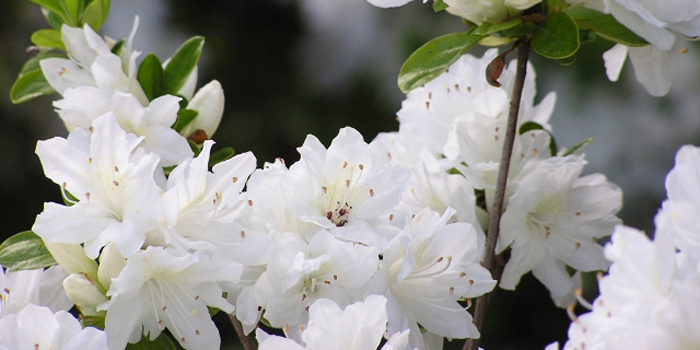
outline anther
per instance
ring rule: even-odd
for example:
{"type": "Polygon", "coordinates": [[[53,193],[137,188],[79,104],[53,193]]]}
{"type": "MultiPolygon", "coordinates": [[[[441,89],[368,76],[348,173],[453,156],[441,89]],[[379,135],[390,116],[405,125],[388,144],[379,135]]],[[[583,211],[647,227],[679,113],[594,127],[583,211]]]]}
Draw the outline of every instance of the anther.
{"type": "Polygon", "coordinates": [[[168,306],[163,306],[162,309],[162,311],[166,311],[167,307],[168,306]]]}
{"type": "Polygon", "coordinates": [[[116,180],[112,182],[115,186],[119,186],[119,184],[116,180]]]}
{"type": "Polygon", "coordinates": [[[359,164],[358,167],[360,170],[363,170],[364,168],[363,164],[359,164]]]}
{"type": "Polygon", "coordinates": [[[348,164],[346,160],[343,164],[343,169],[347,167],[348,164]]]}
{"type": "Polygon", "coordinates": [[[253,205],[253,201],[252,200],[248,200],[248,205],[251,206],[253,205]]]}
{"type": "Polygon", "coordinates": [[[246,236],[244,231],[242,230],[240,233],[241,238],[245,238],[245,236],[246,236]]]}
{"type": "Polygon", "coordinates": [[[449,287],[449,294],[452,295],[454,294],[454,289],[456,288],[452,287],[449,287]]]}
{"type": "Polygon", "coordinates": [[[233,183],[236,183],[238,179],[237,177],[233,177],[232,180],[233,183]]]}
{"type": "Polygon", "coordinates": [[[323,193],[326,194],[327,192],[327,187],[323,186],[322,189],[323,193]]]}
{"type": "Polygon", "coordinates": [[[114,169],[114,171],[117,172],[119,172],[119,170],[117,166],[115,164],[114,169]]]}
{"type": "Polygon", "coordinates": [[[459,275],[459,277],[465,277],[466,275],[466,273],[465,272],[461,272],[459,275]]]}
{"type": "Polygon", "coordinates": [[[350,181],[351,183],[350,179],[346,179],[345,183],[346,181],[346,187],[350,187],[350,181]]]}
{"type": "Polygon", "coordinates": [[[373,189],[370,189],[369,191],[370,197],[373,197],[374,196],[374,192],[373,189]]]}

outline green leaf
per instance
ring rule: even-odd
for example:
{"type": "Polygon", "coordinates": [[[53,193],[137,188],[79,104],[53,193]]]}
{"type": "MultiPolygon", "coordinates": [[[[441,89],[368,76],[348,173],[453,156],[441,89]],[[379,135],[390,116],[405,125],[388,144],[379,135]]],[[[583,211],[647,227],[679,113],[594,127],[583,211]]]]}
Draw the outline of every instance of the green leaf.
{"type": "Polygon", "coordinates": [[[172,128],[179,133],[197,117],[199,111],[187,109],[180,109],[177,114],[177,118],[175,123],[173,124],[172,128]]]}
{"type": "Polygon", "coordinates": [[[573,55],[578,49],[580,45],[578,27],[572,18],[567,13],[557,13],[550,16],[538,25],[532,37],[532,48],[539,54],[545,57],[553,59],[562,59],[573,55]]]}
{"type": "Polygon", "coordinates": [[[573,154],[578,154],[584,150],[593,140],[593,138],[588,138],[571,147],[571,148],[565,151],[560,155],[563,156],[567,156],[573,154]]]}
{"type": "Polygon", "coordinates": [[[160,61],[157,56],[151,53],[145,57],[140,66],[137,74],[137,78],[146,95],[150,101],[165,94],[165,78],[163,69],[160,61]]]}
{"type": "Polygon", "coordinates": [[[125,41],[123,40],[119,40],[121,41],[116,42],[113,47],[112,46],[111,52],[116,55],[119,55],[121,50],[125,44],[125,41]]]}
{"type": "Polygon", "coordinates": [[[47,94],[57,93],[49,84],[45,78],[41,70],[35,70],[21,75],[13,85],[10,93],[11,101],[16,104],[26,102],[36,97],[47,94]]]}
{"type": "Polygon", "coordinates": [[[175,350],[176,348],[172,340],[168,337],[167,333],[163,332],[154,340],[150,340],[148,336],[142,334],[141,340],[136,343],[130,343],[126,345],[126,350],[175,350]]]}
{"type": "Polygon", "coordinates": [[[32,231],[26,231],[14,235],[4,241],[0,247],[0,264],[8,268],[12,271],[43,268],[56,265],[56,262],[46,247],[42,239],[32,231]]]}
{"type": "Polygon", "coordinates": [[[195,157],[197,157],[201,152],[201,150],[196,143],[190,140],[187,140],[190,147],[193,152],[195,157]]]}
{"type": "Polygon", "coordinates": [[[166,93],[176,95],[184,85],[187,79],[196,66],[200,57],[204,43],[204,37],[199,36],[195,36],[183,43],[170,60],[164,70],[166,87],[166,93]]]}
{"type": "Polygon", "coordinates": [[[517,37],[526,36],[530,35],[534,33],[537,27],[533,22],[526,22],[501,31],[496,33],[491,34],[494,36],[505,37],[517,37]]]}
{"type": "Polygon", "coordinates": [[[92,327],[104,330],[105,326],[105,315],[83,315],[80,319],[81,326],[84,328],[87,327],[92,327]]]}
{"type": "Polygon", "coordinates": [[[61,22],[67,24],[72,25],[68,15],[67,10],[65,6],[61,0],[30,0],[30,1],[40,5],[56,15],[60,18],[61,22]]]}
{"type": "Polygon", "coordinates": [[[84,0],[61,0],[64,6],[65,11],[70,22],[65,22],[74,27],[81,27],[81,20],[82,14],[84,7],[84,0]]]}
{"type": "Polygon", "coordinates": [[[42,15],[43,15],[52,28],[60,31],[62,26],[64,22],[62,18],[60,16],[53,12],[48,10],[48,9],[41,7],[42,15]]]}
{"type": "Polygon", "coordinates": [[[600,36],[608,40],[628,46],[636,47],[650,45],[647,41],[637,35],[621,24],[611,15],[588,9],[582,7],[578,7],[568,12],[581,29],[590,29],[600,36]]]}
{"type": "Polygon", "coordinates": [[[227,160],[234,156],[236,151],[232,148],[230,147],[226,147],[212,154],[211,155],[209,161],[209,166],[212,167],[217,164],[227,160]]]}
{"type": "Polygon", "coordinates": [[[434,12],[439,12],[444,10],[449,7],[447,4],[445,4],[443,0],[434,0],[432,7],[433,7],[434,12]]]}
{"type": "Polygon", "coordinates": [[[83,22],[89,25],[94,31],[98,31],[104,23],[108,16],[110,7],[110,0],[95,0],[88,4],[85,10],[83,17],[83,22]]]}
{"type": "Polygon", "coordinates": [[[39,47],[56,48],[65,51],[65,46],[61,38],[61,31],[54,29],[43,29],[37,31],[32,34],[31,39],[32,43],[39,47]]]}
{"type": "Polygon", "coordinates": [[[485,36],[472,36],[468,33],[453,33],[433,39],[416,50],[407,60],[402,67],[398,79],[399,88],[406,93],[431,81],[444,72],[460,57],[481,40],[485,36]]]}
{"type": "Polygon", "coordinates": [[[519,19],[512,20],[507,22],[495,24],[485,23],[481,25],[472,31],[470,35],[489,35],[498,32],[513,28],[518,25],[522,24],[522,20],[518,18],[519,19]]]}

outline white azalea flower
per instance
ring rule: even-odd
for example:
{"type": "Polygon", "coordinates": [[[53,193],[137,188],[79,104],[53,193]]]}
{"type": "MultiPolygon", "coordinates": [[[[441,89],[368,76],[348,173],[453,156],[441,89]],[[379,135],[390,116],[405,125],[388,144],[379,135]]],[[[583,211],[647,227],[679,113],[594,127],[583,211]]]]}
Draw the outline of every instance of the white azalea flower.
{"type": "Polygon", "coordinates": [[[617,81],[625,60],[628,55],[635,71],[636,78],[652,96],[662,96],[668,94],[671,84],[669,71],[672,63],[674,52],[683,49],[677,37],[700,37],[700,3],[694,0],[676,0],[663,2],[643,0],[579,0],[575,3],[582,3],[590,8],[612,14],[615,19],[652,45],[643,47],[628,47],[618,44],[604,54],[607,76],[612,81],[617,81]]]}
{"type": "Polygon", "coordinates": [[[441,337],[456,338],[479,337],[479,332],[473,324],[471,316],[457,301],[463,299],[476,297],[492,290],[496,283],[491,277],[489,272],[478,264],[483,250],[484,238],[479,236],[471,225],[464,223],[445,224],[455,211],[448,209],[442,216],[426,208],[407,223],[403,232],[392,240],[386,250],[382,252],[383,257],[379,270],[371,282],[369,292],[385,295],[388,301],[388,332],[393,333],[410,329],[410,348],[425,349],[425,345],[418,324],[428,331],[441,337]]]}
{"type": "Polygon", "coordinates": [[[211,256],[196,253],[190,254],[176,248],[167,248],[150,246],[129,258],[125,267],[117,278],[112,279],[112,284],[107,294],[112,298],[97,309],[107,309],[105,330],[109,347],[115,349],[122,349],[130,342],[135,342],[141,339],[141,334],[149,335],[153,340],[167,327],[183,347],[191,349],[219,349],[220,339],[217,329],[210,317],[207,306],[212,306],[231,314],[235,308],[222,297],[222,285],[236,283],[241,275],[241,265],[217,255],[211,256]]]}
{"type": "Polygon", "coordinates": [[[267,269],[258,280],[256,287],[264,299],[265,317],[273,327],[292,327],[305,325],[308,319],[307,308],[317,300],[323,298],[331,299],[342,307],[360,299],[365,290],[367,283],[377,269],[378,260],[376,248],[340,241],[326,231],[318,231],[308,243],[297,234],[290,232],[277,235],[274,240],[275,245],[267,269]]]}
{"type": "Polygon", "coordinates": [[[59,311],[54,314],[49,308],[30,304],[16,314],[7,315],[0,319],[0,347],[4,350],[43,349],[62,350],[102,350],[107,349],[107,345],[105,333],[97,328],[91,327],[82,328],[78,320],[66,311],[59,311]]]}
{"type": "Polygon", "coordinates": [[[501,227],[496,252],[501,253],[510,245],[512,250],[510,259],[505,267],[500,285],[504,289],[514,289],[522,275],[530,271],[556,296],[563,296],[571,290],[571,280],[565,269],[566,265],[582,271],[605,270],[608,264],[596,239],[611,234],[615,225],[621,221],[614,215],[621,207],[621,190],[602,175],[596,174],[579,177],[585,163],[583,156],[571,156],[545,159],[532,159],[524,166],[516,192],[510,197],[501,221],[501,227]]]}
{"type": "MultiPolygon", "coordinates": [[[[499,23],[507,21],[520,15],[522,11],[532,7],[543,1],[541,0],[444,0],[444,3],[448,5],[447,12],[457,15],[477,24],[487,23],[499,23]]],[[[368,0],[369,3],[375,6],[385,8],[397,7],[402,6],[413,0],[368,0]]],[[[423,0],[424,3],[429,0],[423,0]]]]}
{"type": "Polygon", "coordinates": [[[154,178],[162,175],[162,170],[158,169],[159,157],[154,154],[145,154],[138,146],[142,139],[121,129],[112,115],[106,115],[94,121],[92,135],[82,129],[75,129],[67,139],[55,138],[37,143],[37,151],[47,176],[80,201],[66,207],[55,203],[46,203],[44,210],[37,218],[32,230],[45,240],[53,242],[77,244],[85,243],[87,257],[97,258],[100,248],[113,241],[124,256],[128,257],[140,249],[145,240],[145,232],[155,228],[159,208],[158,201],[161,194],[154,178]]]}
{"type": "Polygon", "coordinates": [[[666,187],[668,198],[663,204],[662,209],[656,218],[657,232],[670,238],[675,246],[683,251],[696,254],[700,253],[700,218],[698,214],[700,210],[700,167],[700,148],[687,145],[681,148],[676,155],[674,168],[668,174],[666,180],[666,187]]]}
{"type": "Polygon", "coordinates": [[[6,271],[0,265],[0,318],[10,314],[15,314],[28,305],[33,304],[47,307],[54,311],[69,310],[73,304],[69,301],[64,291],[61,287],[62,280],[67,277],[66,273],[60,266],[54,266],[45,270],[39,269],[32,270],[6,271]]]}
{"type": "Polygon", "coordinates": [[[266,235],[250,230],[236,221],[250,213],[249,201],[242,191],[249,176],[257,166],[255,156],[250,152],[237,155],[230,159],[215,165],[212,172],[208,171],[209,158],[213,141],[206,140],[199,156],[194,159],[188,159],[171,172],[167,185],[167,190],[162,197],[164,216],[160,229],[164,234],[165,242],[187,250],[201,250],[224,253],[227,257],[246,265],[261,265],[267,263],[270,243],[266,235]]]}
{"type": "MultiPolygon", "coordinates": [[[[135,61],[140,53],[130,49],[138,22],[138,16],[134,23],[134,28],[125,46],[119,56],[115,55],[105,41],[86,24],[83,29],[70,27],[64,24],[61,31],[63,41],[70,59],[58,58],[47,58],[40,62],[43,73],[50,85],[63,96],[88,95],[92,98],[84,100],[88,105],[80,106],[86,110],[97,111],[93,115],[93,119],[107,112],[106,108],[109,104],[112,93],[119,91],[132,94],[139,100],[142,105],[148,105],[148,100],[136,78],[136,66],[135,61]],[[69,92],[73,89],[78,89],[78,92],[69,92]]],[[[60,100],[55,103],[58,108],[77,104],[80,100],[74,99],[71,103],[60,100]]],[[[75,126],[70,121],[66,120],[70,132],[75,126]]]]}
{"type": "Polygon", "coordinates": [[[298,149],[301,155],[301,160],[290,167],[287,193],[291,194],[287,203],[293,203],[296,213],[301,221],[315,224],[320,228],[328,229],[335,235],[346,240],[380,247],[395,233],[394,229],[380,219],[398,204],[399,196],[409,175],[402,167],[391,164],[386,150],[380,142],[374,142],[368,145],[363,140],[361,134],[352,128],[342,128],[327,150],[313,135],[308,135],[303,145],[298,149]]]}
{"type": "MultiPolygon", "coordinates": [[[[257,330],[257,338],[260,343],[259,350],[358,350],[375,349],[379,344],[386,330],[387,317],[386,306],[387,301],[385,297],[378,295],[370,295],[365,300],[349,305],[343,310],[334,301],[326,299],[319,299],[310,307],[308,327],[302,332],[301,337],[306,347],[302,346],[290,339],[268,335],[262,330],[257,330]]],[[[409,330],[392,335],[381,349],[385,350],[403,350],[407,349],[409,330]]]]}
{"type": "Polygon", "coordinates": [[[148,107],[143,107],[139,101],[133,95],[117,91],[111,94],[105,93],[109,102],[100,109],[95,107],[100,104],[90,98],[93,92],[103,94],[103,90],[82,87],[67,91],[64,99],[56,102],[59,113],[64,120],[72,125],[86,129],[90,127],[96,118],[109,113],[113,114],[122,129],[129,133],[145,137],[140,146],[147,151],[158,154],[161,158],[161,166],[168,166],[175,165],[194,155],[186,139],[170,128],[176,121],[180,98],[169,95],[164,95],[153,100],[148,107]]]}
{"type": "MultiPolygon", "coordinates": [[[[445,156],[454,160],[459,156],[459,145],[456,133],[458,122],[466,123],[464,127],[471,130],[466,134],[477,134],[470,129],[484,129],[483,139],[475,140],[477,148],[493,150],[487,152],[500,155],[505,132],[510,97],[515,74],[515,64],[511,62],[499,80],[503,87],[497,88],[488,84],[484,75],[487,65],[499,54],[495,48],[486,52],[481,59],[468,54],[463,56],[450,67],[448,71],[424,86],[409,92],[397,114],[400,122],[399,133],[413,142],[423,145],[437,157],[445,156]]],[[[528,121],[536,122],[551,131],[548,121],[554,107],[555,93],[549,93],[538,106],[534,106],[534,97],[536,93],[534,67],[528,66],[519,119],[519,125],[528,121]]],[[[499,159],[492,156],[485,156],[483,161],[499,159]]]]}
{"type": "Polygon", "coordinates": [[[563,349],[690,349],[700,347],[700,336],[692,330],[700,327],[700,319],[697,315],[697,311],[700,306],[700,274],[697,269],[697,258],[677,253],[668,240],[658,238],[652,243],[643,232],[630,228],[618,226],[612,237],[611,243],[606,246],[605,255],[612,263],[609,274],[599,281],[600,295],[592,304],[592,312],[579,316],[572,324],[569,330],[569,340],[563,349]]]}

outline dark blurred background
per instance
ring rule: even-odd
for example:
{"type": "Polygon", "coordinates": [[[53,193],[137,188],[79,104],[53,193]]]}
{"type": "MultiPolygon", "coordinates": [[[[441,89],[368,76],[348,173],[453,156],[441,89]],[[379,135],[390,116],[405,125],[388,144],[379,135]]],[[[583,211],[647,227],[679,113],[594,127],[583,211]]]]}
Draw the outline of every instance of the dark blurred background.
{"type": "MultiPolygon", "coordinates": [[[[296,149],[310,132],[327,145],[341,127],[353,126],[369,141],[379,132],[398,130],[395,114],[404,98],[396,86],[396,77],[403,60],[421,44],[436,36],[464,29],[459,18],[444,13],[434,14],[430,5],[418,1],[390,11],[373,7],[364,0],[211,0],[204,3],[185,0],[113,0],[111,14],[101,33],[118,39],[128,34],[135,14],[142,18],[134,48],[146,54],[153,51],[162,59],[169,57],[182,41],[195,34],[207,37],[199,72],[199,87],[213,79],[221,81],[227,97],[223,122],[214,137],[219,146],[233,146],[238,152],[253,151],[260,163],[282,157],[290,164],[298,159],[296,149]]],[[[573,66],[566,67],[534,57],[540,99],[550,91],[557,91],[558,101],[551,123],[559,146],[571,146],[590,136],[596,139],[586,151],[589,163],[586,172],[602,172],[625,191],[624,207],[620,215],[627,224],[653,233],[653,217],[665,195],[664,176],[673,165],[673,156],[682,143],[700,143],[700,96],[698,43],[683,42],[689,53],[672,55],[674,84],[668,97],[650,98],[635,79],[629,63],[617,84],[606,80],[601,54],[612,45],[600,39],[584,47],[573,66]]],[[[21,105],[11,105],[8,92],[21,67],[31,54],[26,51],[32,31],[47,27],[38,6],[24,0],[8,0],[0,14],[0,126],[0,200],[3,223],[0,236],[5,237],[29,229],[46,201],[60,201],[59,188],[44,176],[34,150],[37,141],[67,134],[50,104],[58,96],[46,96],[21,105]]],[[[564,311],[553,307],[546,289],[528,275],[515,293],[501,290],[482,336],[485,349],[540,349],[552,341],[565,341],[569,320],[564,311]]],[[[235,345],[229,334],[223,334],[228,348],[235,345]]],[[[480,56],[484,49],[477,49],[473,53],[480,56]]]]}

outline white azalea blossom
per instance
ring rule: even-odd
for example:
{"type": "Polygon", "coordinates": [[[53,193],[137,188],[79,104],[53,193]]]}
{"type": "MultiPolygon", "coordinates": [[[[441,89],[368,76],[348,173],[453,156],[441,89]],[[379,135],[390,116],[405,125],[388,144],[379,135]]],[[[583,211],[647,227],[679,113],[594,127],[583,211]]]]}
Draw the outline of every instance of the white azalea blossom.
{"type": "Polygon", "coordinates": [[[371,282],[369,293],[384,294],[388,301],[387,307],[389,319],[387,329],[389,334],[410,329],[410,348],[426,349],[418,324],[426,330],[441,337],[456,338],[475,338],[479,336],[479,332],[473,324],[471,316],[457,301],[468,298],[473,298],[491,291],[496,283],[491,277],[489,272],[478,263],[483,250],[484,237],[479,235],[473,227],[466,223],[445,224],[455,212],[450,208],[442,215],[427,209],[417,214],[413,219],[407,221],[403,232],[392,240],[382,254],[383,258],[379,269],[371,282]]]}
{"type": "Polygon", "coordinates": [[[696,312],[700,306],[700,275],[697,269],[697,258],[677,253],[668,240],[658,238],[653,242],[646,237],[643,232],[630,228],[619,226],[613,235],[611,243],[606,246],[605,255],[612,263],[609,274],[599,281],[600,295],[592,304],[592,311],[576,318],[569,329],[569,340],[563,349],[687,349],[700,347],[700,337],[693,330],[700,326],[700,320],[696,312]]]}
{"type": "Polygon", "coordinates": [[[380,142],[365,143],[361,134],[354,129],[347,127],[340,130],[327,150],[316,137],[309,135],[300,149],[301,159],[289,169],[286,195],[300,221],[315,224],[317,230],[322,228],[345,240],[381,247],[397,231],[380,218],[388,214],[398,203],[400,194],[408,177],[407,171],[391,163],[386,148],[380,142]]]}
{"type": "Polygon", "coordinates": [[[292,232],[279,234],[275,237],[272,257],[265,272],[260,276],[256,286],[263,299],[266,319],[275,327],[304,327],[308,319],[308,307],[318,299],[327,298],[332,300],[342,307],[361,299],[368,282],[378,267],[377,249],[358,244],[339,241],[326,230],[315,233],[308,243],[297,234],[292,232]]]}
{"type": "MultiPolygon", "coordinates": [[[[539,4],[543,0],[444,0],[444,3],[449,6],[446,10],[448,12],[466,19],[477,24],[487,23],[500,23],[516,18],[525,10],[539,4]]],[[[368,0],[369,3],[375,6],[385,8],[397,7],[402,6],[413,0],[368,0]]],[[[424,3],[429,0],[423,0],[424,3]]]]}
{"type": "Polygon", "coordinates": [[[37,151],[47,176],[78,200],[71,207],[47,202],[44,210],[37,218],[32,230],[44,239],[51,242],[77,244],[85,243],[85,251],[88,257],[97,258],[100,248],[111,242],[115,243],[125,258],[137,252],[145,241],[145,233],[155,228],[157,215],[161,212],[158,203],[161,191],[156,184],[156,178],[162,176],[162,170],[156,169],[160,158],[153,153],[147,154],[138,146],[142,139],[121,129],[112,115],[106,115],[94,121],[91,135],[84,129],[75,129],[67,139],[55,138],[37,143],[37,151]]]}
{"type": "Polygon", "coordinates": [[[680,58],[673,56],[684,48],[680,39],[700,37],[700,3],[694,0],[677,0],[664,2],[644,0],[580,0],[575,3],[584,3],[587,7],[612,14],[616,20],[652,45],[641,47],[629,47],[618,44],[604,54],[607,75],[611,81],[617,81],[625,60],[628,55],[633,66],[637,79],[652,96],[662,96],[667,94],[671,86],[670,73],[672,61],[680,58]]]}
{"type": "Polygon", "coordinates": [[[78,320],[66,311],[51,312],[50,308],[29,304],[16,314],[7,315],[0,319],[0,347],[4,350],[43,349],[62,350],[102,350],[107,349],[107,345],[105,333],[97,328],[91,327],[82,328],[78,320]]]}
{"type": "Polygon", "coordinates": [[[250,212],[247,197],[241,193],[248,177],[255,170],[256,161],[252,153],[244,153],[215,165],[210,173],[208,169],[209,158],[213,141],[205,141],[202,151],[197,158],[186,160],[170,173],[167,184],[167,191],[162,195],[163,215],[159,229],[164,235],[165,242],[189,250],[203,250],[213,252],[224,252],[233,259],[253,265],[266,263],[265,245],[266,237],[260,237],[235,221],[250,212]],[[240,246],[245,243],[249,244],[245,247],[240,246]]]}
{"type": "Polygon", "coordinates": [[[57,266],[52,267],[45,270],[39,269],[15,271],[4,271],[0,265],[0,318],[10,314],[15,314],[30,304],[45,306],[55,312],[70,309],[72,304],[68,299],[64,290],[60,287],[63,279],[67,277],[66,273],[61,267],[57,266]]]}
{"type": "Polygon", "coordinates": [[[135,342],[141,339],[142,334],[149,335],[153,340],[167,327],[183,347],[191,349],[219,349],[220,338],[216,327],[211,319],[207,306],[216,307],[227,313],[233,312],[235,308],[222,297],[222,288],[239,280],[242,270],[241,265],[219,255],[209,256],[197,253],[191,254],[176,248],[167,248],[150,246],[130,257],[126,265],[118,277],[114,278],[107,294],[111,299],[97,308],[107,311],[105,326],[109,348],[122,349],[130,342],[135,342]]]}
{"type": "MultiPolygon", "coordinates": [[[[277,336],[270,336],[261,330],[257,330],[257,338],[260,343],[259,350],[358,350],[375,349],[383,338],[387,323],[386,298],[379,295],[369,295],[364,301],[360,301],[341,309],[334,301],[327,299],[318,299],[309,309],[309,326],[300,334],[305,347],[290,339],[277,336]]],[[[392,335],[381,349],[386,350],[403,350],[407,349],[409,330],[392,335]]]]}
{"type": "Polygon", "coordinates": [[[608,264],[603,255],[602,248],[595,239],[610,235],[619,220],[615,215],[621,206],[621,190],[600,174],[595,174],[579,177],[585,163],[583,156],[570,156],[531,160],[523,168],[517,189],[514,194],[510,197],[501,221],[501,229],[496,251],[501,254],[509,245],[512,249],[510,259],[504,269],[500,285],[504,289],[514,289],[522,275],[530,271],[557,297],[565,295],[571,290],[571,280],[565,269],[566,265],[581,271],[606,270],[608,264]]]}
{"type": "Polygon", "coordinates": [[[676,155],[676,162],[674,167],[669,173],[666,179],[666,187],[668,199],[663,202],[662,209],[656,219],[658,233],[669,237],[677,248],[687,252],[696,254],[700,253],[700,218],[697,214],[700,210],[700,153],[700,148],[688,145],[682,147],[676,155]]]}

